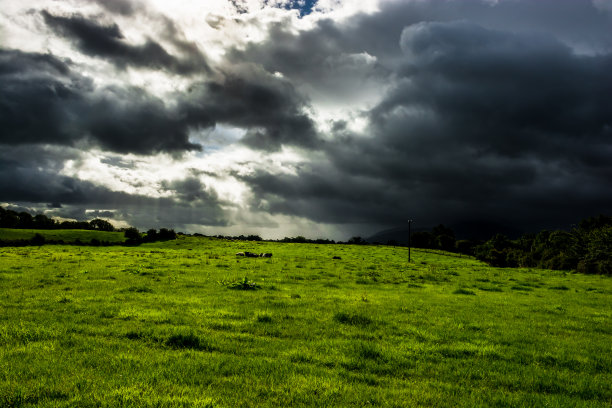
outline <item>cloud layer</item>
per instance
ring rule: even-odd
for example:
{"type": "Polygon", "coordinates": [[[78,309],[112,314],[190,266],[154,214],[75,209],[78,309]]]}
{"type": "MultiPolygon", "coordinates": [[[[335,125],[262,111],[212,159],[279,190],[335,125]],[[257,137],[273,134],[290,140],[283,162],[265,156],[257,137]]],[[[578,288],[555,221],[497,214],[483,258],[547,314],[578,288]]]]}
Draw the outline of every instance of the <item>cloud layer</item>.
{"type": "Polygon", "coordinates": [[[502,0],[498,1],[379,1],[376,10],[308,2],[303,10],[294,11],[291,4],[212,2],[201,20],[187,18],[190,10],[124,0],[108,2],[83,1],[88,7],[72,9],[69,2],[23,10],[14,3],[4,15],[8,42],[0,52],[0,141],[5,152],[0,159],[0,182],[6,203],[58,204],[74,213],[88,209],[113,209],[117,219],[139,225],[146,224],[145,209],[160,208],[156,220],[194,229],[253,227],[263,219],[270,225],[294,222],[331,232],[335,239],[364,228],[363,234],[401,223],[408,216],[424,225],[480,219],[513,224],[520,228],[565,227],[584,216],[610,212],[612,200],[612,76],[612,15],[602,2],[502,0]],[[134,174],[133,191],[88,170],[92,165],[127,180],[134,174]],[[17,34],[26,31],[35,43],[48,35],[47,48],[18,47],[17,34]],[[169,171],[150,172],[156,160],[169,171]],[[112,163],[120,161],[137,163],[123,168],[112,163]]]}

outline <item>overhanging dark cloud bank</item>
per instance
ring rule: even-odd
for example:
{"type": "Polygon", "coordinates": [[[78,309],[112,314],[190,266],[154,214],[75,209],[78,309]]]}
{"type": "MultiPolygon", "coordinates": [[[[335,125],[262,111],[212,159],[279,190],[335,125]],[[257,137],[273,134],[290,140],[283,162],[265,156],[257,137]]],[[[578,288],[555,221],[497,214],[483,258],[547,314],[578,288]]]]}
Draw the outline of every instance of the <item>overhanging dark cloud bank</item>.
{"type": "MultiPolygon", "coordinates": [[[[213,63],[198,45],[180,34],[180,23],[158,15],[166,28],[143,43],[130,43],[110,13],[104,20],[78,14],[58,15],[42,9],[39,15],[49,32],[68,41],[79,53],[108,62],[114,70],[153,69],[191,81],[189,92],[178,92],[165,100],[140,87],[100,85],[95,79],[81,74],[79,65],[68,57],[9,49],[0,51],[0,124],[4,153],[0,167],[0,184],[4,202],[59,203],[80,206],[125,208],[121,216],[135,224],[147,222],[136,208],[173,208],[176,219],[163,218],[168,224],[227,225],[229,203],[223,203],[212,189],[186,174],[181,180],[168,181],[163,187],[175,192],[172,199],[137,197],[55,174],[66,159],[55,146],[71,146],[77,151],[91,145],[107,151],[145,155],[168,152],[178,155],[207,148],[189,137],[190,132],[226,124],[246,131],[240,143],[259,152],[278,152],[284,147],[297,148],[305,160],[293,172],[273,173],[255,161],[250,172],[228,169],[223,175],[245,182],[253,192],[247,204],[252,214],[293,215],[321,223],[387,225],[402,223],[408,215],[423,224],[479,219],[510,223],[523,227],[566,226],[585,216],[611,211],[612,196],[612,16],[587,2],[502,1],[495,5],[484,2],[428,2],[383,2],[379,13],[357,15],[345,21],[321,20],[310,30],[297,32],[280,22],[270,24],[266,41],[228,49],[224,59],[213,63]],[[384,93],[371,96],[377,102],[359,113],[368,125],[358,132],[342,116],[325,132],[318,127],[312,110],[317,102],[308,96],[308,88],[323,94],[338,77],[350,82],[350,75],[380,83],[384,93]]],[[[117,8],[106,8],[127,17],[135,14],[131,3],[116,2],[117,8]]]]}

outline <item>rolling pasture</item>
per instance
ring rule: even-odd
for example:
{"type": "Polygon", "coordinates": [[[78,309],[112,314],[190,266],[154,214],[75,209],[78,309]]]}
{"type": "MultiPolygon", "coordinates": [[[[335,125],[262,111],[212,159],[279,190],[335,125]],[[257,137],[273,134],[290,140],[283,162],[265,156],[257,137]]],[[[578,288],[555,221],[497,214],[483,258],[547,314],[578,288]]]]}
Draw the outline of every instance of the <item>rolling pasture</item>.
{"type": "Polygon", "coordinates": [[[321,406],[550,407],[609,407],[612,403],[612,278],[544,270],[492,268],[473,259],[412,249],[412,262],[408,264],[406,248],[231,241],[181,236],[178,240],[127,247],[88,247],[49,245],[38,247],[0,248],[0,407],[184,407],[321,406]],[[273,252],[273,258],[236,258],[238,251],[273,252]]]}

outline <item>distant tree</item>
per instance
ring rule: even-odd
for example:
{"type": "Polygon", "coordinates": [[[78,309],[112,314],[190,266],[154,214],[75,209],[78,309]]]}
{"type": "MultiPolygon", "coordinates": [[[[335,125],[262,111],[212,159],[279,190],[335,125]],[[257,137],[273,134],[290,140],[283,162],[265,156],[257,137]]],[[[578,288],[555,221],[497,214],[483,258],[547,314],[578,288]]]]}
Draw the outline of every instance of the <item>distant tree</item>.
{"type": "Polygon", "coordinates": [[[423,231],[418,231],[420,232],[415,232],[411,234],[411,246],[418,248],[435,248],[435,238],[432,233],[423,231]]]}
{"type": "Polygon", "coordinates": [[[462,254],[473,255],[476,244],[474,241],[468,240],[457,240],[455,243],[455,247],[456,251],[462,254]]]}
{"type": "Polygon", "coordinates": [[[91,228],[95,230],[106,231],[114,231],[114,229],[113,225],[109,222],[105,220],[101,219],[94,219],[89,222],[91,228]]]}
{"type": "Polygon", "coordinates": [[[138,229],[134,227],[129,227],[131,228],[127,228],[124,232],[124,235],[127,240],[128,243],[133,244],[137,244],[141,242],[141,237],[140,233],[138,229]]]}
{"type": "Polygon", "coordinates": [[[455,236],[455,235],[453,230],[441,224],[440,224],[432,229],[432,234],[437,237],[438,236],[446,235],[452,237],[454,240],[455,236]]]}
{"type": "Polygon", "coordinates": [[[150,229],[146,232],[146,236],[145,240],[148,242],[154,242],[158,240],[158,235],[156,229],[150,229]]]}
{"type": "Polygon", "coordinates": [[[517,246],[517,247],[523,251],[531,251],[534,241],[536,237],[536,234],[532,233],[528,233],[523,235],[515,242],[517,246]]]}
{"type": "Polygon", "coordinates": [[[26,212],[20,212],[18,216],[19,220],[18,225],[19,228],[32,228],[33,226],[33,219],[32,215],[26,212]]]}
{"type": "Polygon", "coordinates": [[[515,255],[509,257],[510,252],[514,249],[514,245],[504,234],[498,234],[483,244],[476,247],[475,250],[475,255],[478,259],[488,263],[493,266],[501,267],[514,266],[510,264],[515,257],[515,255]]]}
{"type": "Polygon", "coordinates": [[[456,241],[454,232],[449,228],[441,224],[432,229],[432,234],[434,237],[434,243],[437,248],[447,251],[451,251],[455,250],[455,241],[456,241]]]}
{"type": "Polygon", "coordinates": [[[347,243],[353,245],[365,245],[368,243],[363,238],[359,236],[355,236],[355,237],[350,238],[347,243]]]}
{"type": "Polygon", "coordinates": [[[598,215],[600,216],[587,218],[580,221],[578,228],[584,232],[592,231],[606,227],[612,227],[612,217],[604,215],[598,215]]]}
{"type": "Polygon", "coordinates": [[[454,236],[443,234],[445,235],[440,235],[436,236],[436,247],[445,251],[449,251],[451,252],[455,250],[455,241],[456,243],[454,236]]]}
{"type": "Polygon", "coordinates": [[[317,244],[335,244],[335,242],[336,241],[327,239],[319,238],[317,240],[316,238],[313,242],[317,244]]]}
{"type": "Polygon", "coordinates": [[[158,235],[158,239],[163,241],[176,239],[176,234],[174,230],[169,230],[165,228],[161,228],[158,235]]]}
{"type": "Polygon", "coordinates": [[[612,275],[612,217],[602,215],[582,220],[578,226],[569,231],[558,230],[554,231],[543,230],[535,234],[526,234],[513,242],[504,236],[499,234],[474,249],[476,257],[494,266],[509,267],[521,266],[560,270],[574,270],[583,273],[608,274],[612,275]]]}
{"type": "Polygon", "coordinates": [[[64,221],[57,225],[58,228],[63,229],[84,229],[82,230],[92,229],[91,225],[89,222],[83,221],[64,221]]]}
{"type": "Polygon", "coordinates": [[[578,272],[587,273],[605,274],[612,275],[612,227],[604,227],[590,231],[587,237],[588,241],[586,248],[586,254],[578,263],[577,268],[578,272]]]}
{"type": "Polygon", "coordinates": [[[5,209],[0,207],[0,227],[7,228],[17,228],[19,224],[20,220],[18,215],[15,211],[5,209]]]}
{"type": "Polygon", "coordinates": [[[50,229],[54,228],[55,224],[55,220],[52,219],[43,214],[38,214],[33,217],[32,227],[38,229],[50,229]]]}

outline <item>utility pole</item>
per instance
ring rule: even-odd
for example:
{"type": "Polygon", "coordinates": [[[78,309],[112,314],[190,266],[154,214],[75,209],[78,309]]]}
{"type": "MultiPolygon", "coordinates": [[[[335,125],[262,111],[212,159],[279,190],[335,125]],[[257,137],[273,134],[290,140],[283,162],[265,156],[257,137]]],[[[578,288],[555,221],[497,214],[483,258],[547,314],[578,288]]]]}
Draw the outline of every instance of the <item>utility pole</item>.
{"type": "Polygon", "coordinates": [[[409,264],[411,261],[411,222],[412,224],[413,220],[408,220],[408,224],[409,228],[408,233],[408,246],[409,264]]]}

